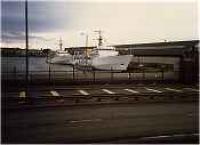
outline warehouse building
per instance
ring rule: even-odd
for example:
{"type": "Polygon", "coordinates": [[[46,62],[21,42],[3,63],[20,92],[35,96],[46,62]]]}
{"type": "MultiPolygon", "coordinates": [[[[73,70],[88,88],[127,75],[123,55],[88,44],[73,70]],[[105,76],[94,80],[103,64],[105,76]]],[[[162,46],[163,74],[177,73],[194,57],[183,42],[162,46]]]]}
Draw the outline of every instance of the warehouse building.
{"type": "Polygon", "coordinates": [[[190,41],[176,41],[170,42],[148,43],[137,44],[119,45],[115,45],[116,49],[122,53],[122,54],[126,54],[126,53],[135,55],[134,56],[133,63],[134,63],[138,62],[139,64],[142,63],[140,62],[149,64],[152,63],[165,64],[172,65],[172,69],[171,73],[174,72],[173,74],[174,78],[183,83],[198,83],[199,81],[199,40],[192,40],[190,41]]]}
{"type": "MultiPolygon", "coordinates": [[[[160,71],[163,78],[161,79],[172,79],[178,81],[182,83],[198,83],[199,81],[199,40],[192,40],[190,41],[179,41],[163,42],[149,43],[129,44],[113,45],[116,49],[116,50],[120,52],[121,55],[127,54],[131,54],[134,56],[130,65],[130,70],[134,72],[136,74],[142,71],[146,74],[146,79],[150,78],[151,79],[155,79],[151,77],[157,77],[155,73],[151,73],[151,71],[160,71]]],[[[85,52],[86,47],[74,47],[70,48],[65,48],[73,55],[75,51],[79,51],[80,53],[81,54],[85,52]]],[[[87,49],[92,49],[95,47],[93,46],[91,47],[87,47],[87,49]]]]}

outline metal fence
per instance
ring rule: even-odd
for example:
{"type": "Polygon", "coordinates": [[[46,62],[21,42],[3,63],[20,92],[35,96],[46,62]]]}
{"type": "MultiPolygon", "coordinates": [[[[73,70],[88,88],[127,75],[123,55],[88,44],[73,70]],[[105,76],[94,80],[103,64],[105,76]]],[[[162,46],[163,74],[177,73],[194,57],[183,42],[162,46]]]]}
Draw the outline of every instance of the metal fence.
{"type": "MultiPolygon", "coordinates": [[[[168,80],[177,81],[179,78],[179,72],[166,72],[162,71],[154,72],[144,72],[146,71],[138,72],[125,72],[111,71],[113,70],[107,71],[81,71],[74,68],[72,70],[66,71],[58,71],[49,69],[48,71],[29,71],[29,82],[30,84],[35,83],[48,83],[67,82],[71,82],[71,83],[79,81],[80,82],[91,82],[95,83],[100,82],[107,82],[126,81],[141,81],[139,82],[146,81],[164,81],[168,80]]],[[[14,70],[10,72],[3,72],[1,73],[1,77],[3,82],[22,83],[25,81],[26,73],[23,71],[16,71],[16,69],[12,69],[14,70]]]]}

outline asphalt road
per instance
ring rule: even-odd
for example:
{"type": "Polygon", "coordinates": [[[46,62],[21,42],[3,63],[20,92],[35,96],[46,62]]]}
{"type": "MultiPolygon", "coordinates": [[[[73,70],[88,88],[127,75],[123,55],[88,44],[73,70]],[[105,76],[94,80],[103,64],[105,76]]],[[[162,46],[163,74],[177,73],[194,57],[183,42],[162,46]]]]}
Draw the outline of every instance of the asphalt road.
{"type": "MultiPolygon", "coordinates": [[[[120,139],[122,143],[130,143],[139,138],[162,136],[166,135],[170,136],[173,135],[177,136],[191,134],[189,135],[198,134],[198,103],[191,102],[185,103],[162,103],[146,104],[102,105],[65,107],[51,108],[40,108],[32,110],[23,110],[4,112],[2,114],[2,142],[5,143],[104,143],[108,142],[117,143],[120,139]]],[[[190,143],[199,143],[197,138],[190,143]]],[[[185,143],[184,139],[177,143],[185,143]]]]}

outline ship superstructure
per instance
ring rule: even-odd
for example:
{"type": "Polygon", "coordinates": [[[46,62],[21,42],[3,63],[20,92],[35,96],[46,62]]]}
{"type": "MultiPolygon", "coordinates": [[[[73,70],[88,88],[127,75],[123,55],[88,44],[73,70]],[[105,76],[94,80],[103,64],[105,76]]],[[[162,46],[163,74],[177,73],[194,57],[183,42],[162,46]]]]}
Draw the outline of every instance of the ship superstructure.
{"type": "Polygon", "coordinates": [[[102,36],[101,31],[96,31],[98,34],[99,35],[98,40],[98,44],[90,53],[88,57],[85,53],[85,55],[79,55],[77,54],[73,56],[73,61],[75,65],[79,68],[80,67],[91,67],[92,69],[99,70],[104,70],[109,71],[107,70],[120,71],[127,70],[127,68],[132,59],[132,55],[119,55],[119,52],[115,50],[115,48],[114,47],[106,46],[103,44],[103,40],[102,36]]]}
{"type": "Polygon", "coordinates": [[[57,50],[55,55],[53,57],[49,58],[49,63],[56,64],[70,64],[74,63],[72,61],[73,59],[71,58],[73,58],[71,54],[67,51],[64,51],[62,47],[63,47],[62,39],[60,39],[59,42],[59,50],[57,50]]]}

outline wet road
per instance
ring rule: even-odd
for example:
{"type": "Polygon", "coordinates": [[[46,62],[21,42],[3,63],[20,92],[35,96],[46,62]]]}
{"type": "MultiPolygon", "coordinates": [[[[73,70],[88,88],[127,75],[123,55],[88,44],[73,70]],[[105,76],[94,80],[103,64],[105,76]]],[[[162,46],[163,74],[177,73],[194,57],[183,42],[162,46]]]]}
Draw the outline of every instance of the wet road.
{"type": "MultiPolygon", "coordinates": [[[[143,137],[167,135],[190,134],[198,133],[198,103],[191,102],[185,103],[165,103],[143,104],[136,104],[112,105],[84,106],[80,106],[52,108],[37,108],[33,110],[22,110],[6,112],[6,118],[3,111],[2,129],[3,141],[7,143],[98,143],[102,143],[112,141],[113,144],[118,140],[127,138],[136,139],[139,137],[143,137]]],[[[125,139],[123,143],[127,143],[125,139]]]]}

